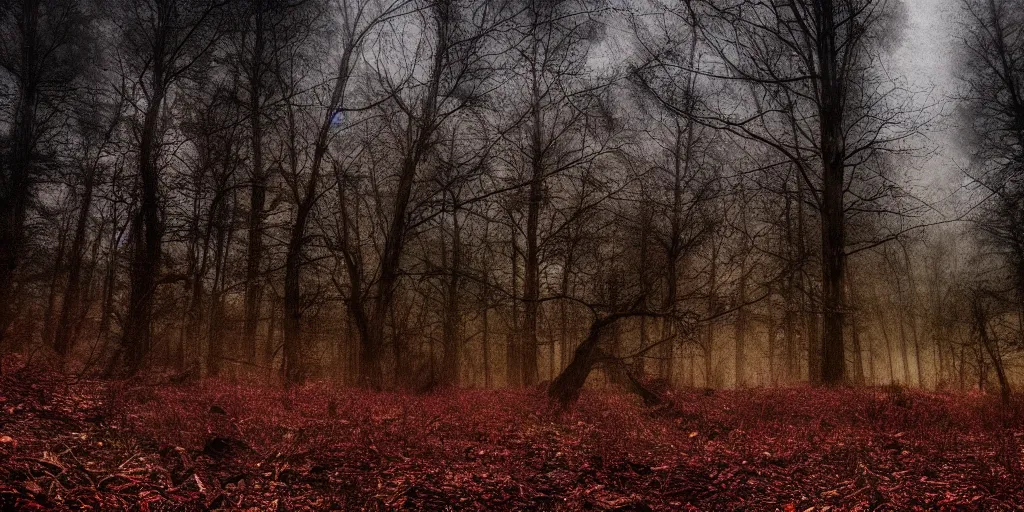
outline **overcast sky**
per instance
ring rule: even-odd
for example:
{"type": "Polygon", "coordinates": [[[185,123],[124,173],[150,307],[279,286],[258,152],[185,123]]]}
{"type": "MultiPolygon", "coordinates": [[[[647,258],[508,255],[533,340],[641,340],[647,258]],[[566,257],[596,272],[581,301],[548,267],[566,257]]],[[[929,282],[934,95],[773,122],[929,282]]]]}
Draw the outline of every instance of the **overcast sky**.
{"type": "MultiPolygon", "coordinates": [[[[906,75],[914,89],[929,92],[924,101],[941,103],[943,114],[951,113],[952,105],[948,98],[954,93],[953,52],[956,46],[955,30],[958,10],[957,0],[905,0],[909,13],[909,23],[902,46],[895,55],[900,71],[906,75]]],[[[948,118],[940,117],[927,131],[937,151],[932,157],[920,162],[920,185],[942,188],[959,181],[956,162],[962,161],[948,118]]]]}

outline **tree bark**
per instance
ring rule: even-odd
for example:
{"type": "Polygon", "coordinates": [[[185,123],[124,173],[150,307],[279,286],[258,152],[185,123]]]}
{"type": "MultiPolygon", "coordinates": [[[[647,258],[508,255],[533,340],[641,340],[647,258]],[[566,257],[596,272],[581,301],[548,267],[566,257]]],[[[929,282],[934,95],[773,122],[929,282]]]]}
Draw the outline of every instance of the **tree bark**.
{"type": "Polygon", "coordinates": [[[150,85],[152,91],[145,113],[140,140],[138,167],[141,186],[141,199],[139,209],[135,215],[132,231],[133,247],[131,259],[131,280],[129,302],[125,326],[121,341],[123,369],[130,376],[138,372],[151,348],[151,321],[156,289],[156,278],[160,268],[163,229],[159,214],[159,173],[156,160],[159,118],[165,97],[164,52],[166,34],[160,29],[155,42],[153,56],[153,68],[150,85]]]}
{"type": "Polygon", "coordinates": [[[845,213],[843,204],[845,167],[843,136],[843,114],[844,88],[838,67],[839,51],[836,42],[835,12],[832,0],[819,0],[817,15],[817,53],[820,95],[819,100],[820,147],[821,151],[823,185],[821,205],[822,269],[823,314],[821,376],[822,384],[829,386],[839,385],[845,382],[844,317],[843,295],[846,257],[845,250],[845,213]]]}
{"type": "Polygon", "coordinates": [[[264,63],[265,39],[263,0],[254,0],[254,44],[252,58],[248,71],[249,93],[250,148],[252,155],[252,161],[245,280],[245,313],[243,329],[243,340],[246,358],[251,362],[255,359],[257,342],[256,337],[263,292],[262,272],[263,234],[267,180],[263,160],[263,115],[262,102],[264,63]]]}

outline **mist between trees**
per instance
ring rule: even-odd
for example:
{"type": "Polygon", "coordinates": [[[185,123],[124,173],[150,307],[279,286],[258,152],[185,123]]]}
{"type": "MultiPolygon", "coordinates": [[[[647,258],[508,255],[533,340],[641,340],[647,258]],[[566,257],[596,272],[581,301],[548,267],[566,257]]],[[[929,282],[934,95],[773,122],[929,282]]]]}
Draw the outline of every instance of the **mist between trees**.
{"type": "Polygon", "coordinates": [[[58,363],[67,371],[121,376],[171,369],[180,377],[253,374],[292,383],[323,377],[372,388],[531,386],[550,379],[551,395],[570,402],[588,379],[637,387],[656,378],[677,386],[770,386],[797,383],[902,384],[934,388],[1009,387],[1018,377],[1024,315],[1024,11],[1012,0],[961,0],[950,53],[958,78],[951,98],[916,90],[892,59],[909,22],[905,4],[892,0],[476,1],[472,0],[12,0],[0,6],[0,295],[0,349],[58,363]],[[935,131],[956,133],[964,159],[935,158],[935,131]]]}

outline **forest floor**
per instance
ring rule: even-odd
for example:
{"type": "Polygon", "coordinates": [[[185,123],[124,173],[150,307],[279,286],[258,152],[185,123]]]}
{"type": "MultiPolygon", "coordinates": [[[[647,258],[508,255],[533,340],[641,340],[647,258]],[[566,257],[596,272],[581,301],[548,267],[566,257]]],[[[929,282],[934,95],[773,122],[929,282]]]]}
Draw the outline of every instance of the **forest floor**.
{"type": "Polygon", "coordinates": [[[214,509],[293,510],[818,510],[1019,510],[1024,508],[1024,484],[1019,445],[1024,426],[1021,413],[1002,414],[991,397],[975,394],[939,394],[886,389],[788,389],[668,393],[669,404],[649,409],[629,395],[590,391],[570,410],[558,411],[537,391],[456,391],[419,395],[369,392],[312,384],[291,390],[208,381],[187,385],[70,381],[23,370],[0,377],[0,510],[67,509],[201,510],[214,509]]]}

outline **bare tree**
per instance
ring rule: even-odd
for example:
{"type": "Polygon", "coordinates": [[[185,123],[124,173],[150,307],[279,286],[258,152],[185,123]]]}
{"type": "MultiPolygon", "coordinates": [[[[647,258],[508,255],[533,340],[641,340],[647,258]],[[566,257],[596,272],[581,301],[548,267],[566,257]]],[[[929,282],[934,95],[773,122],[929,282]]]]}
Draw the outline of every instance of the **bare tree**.
{"type": "Polygon", "coordinates": [[[151,329],[154,300],[160,278],[163,235],[163,223],[160,212],[161,140],[165,127],[161,121],[167,98],[175,86],[189,75],[202,62],[223,32],[222,1],[184,2],[176,0],[154,0],[150,2],[132,3],[117,21],[120,30],[123,72],[139,79],[131,102],[141,101],[141,119],[138,135],[138,177],[140,201],[132,225],[131,290],[119,357],[123,362],[123,369],[129,374],[137,372],[152,347],[151,329]]]}
{"type": "MultiPolygon", "coordinates": [[[[92,26],[84,5],[77,1],[54,0],[20,0],[0,5],[0,82],[10,87],[12,102],[3,105],[8,133],[0,134],[0,293],[13,298],[16,272],[29,236],[24,229],[33,198],[34,186],[43,170],[42,162],[51,158],[53,137],[65,119],[58,114],[71,98],[71,86],[89,70],[93,40],[92,26]]],[[[0,308],[0,347],[13,320],[10,309],[12,301],[5,301],[0,308]]]]}
{"type": "Polygon", "coordinates": [[[123,109],[123,98],[106,98],[105,102],[92,98],[93,104],[87,104],[80,114],[81,134],[80,164],[74,168],[80,174],[81,184],[77,217],[67,265],[67,274],[61,309],[54,337],[54,350],[63,361],[74,347],[83,312],[82,301],[82,274],[89,233],[88,232],[97,186],[104,168],[103,159],[109,156],[113,140],[121,123],[121,116],[123,109]]]}
{"type": "Polygon", "coordinates": [[[336,12],[340,26],[340,51],[328,67],[333,70],[323,90],[322,103],[314,117],[319,120],[314,124],[316,132],[306,164],[300,164],[296,119],[298,106],[293,99],[288,102],[289,135],[288,182],[295,208],[289,233],[285,260],[284,295],[284,353],[283,372],[287,382],[299,382],[305,378],[305,342],[301,335],[302,304],[301,283],[301,272],[307,238],[306,230],[314,207],[320,195],[320,177],[329,148],[337,133],[336,126],[343,122],[345,113],[353,109],[349,96],[353,73],[359,61],[364,43],[376,27],[390,19],[402,14],[408,2],[397,0],[389,3],[367,2],[355,3],[341,2],[336,12]]]}
{"type": "MultiPolygon", "coordinates": [[[[747,108],[728,107],[727,113],[707,101],[695,116],[698,121],[769,147],[785,162],[796,168],[820,217],[822,318],[821,381],[832,386],[845,379],[845,353],[843,319],[844,271],[848,254],[856,249],[847,236],[847,219],[851,216],[850,186],[866,173],[878,173],[879,159],[889,152],[905,149],[902,144],[917,131],[914,115],[920,111],[907,101],[904,86],[881,69],[883,52],[891,47],[903,17],[899,2],[884,0],[753,2],[689,2],[690,20],[697,20],[705,42],[718,61],[703,71],[704,76],[736,85],[737,102],[744,91],[751,93],[747,108]]],[[[647,69],[675,69],[681,65],[669,53],[652,51],[647,69]]],[[[646,80],[651,91],[673,104],[661,94],[654,75],[646,80]]]]}

